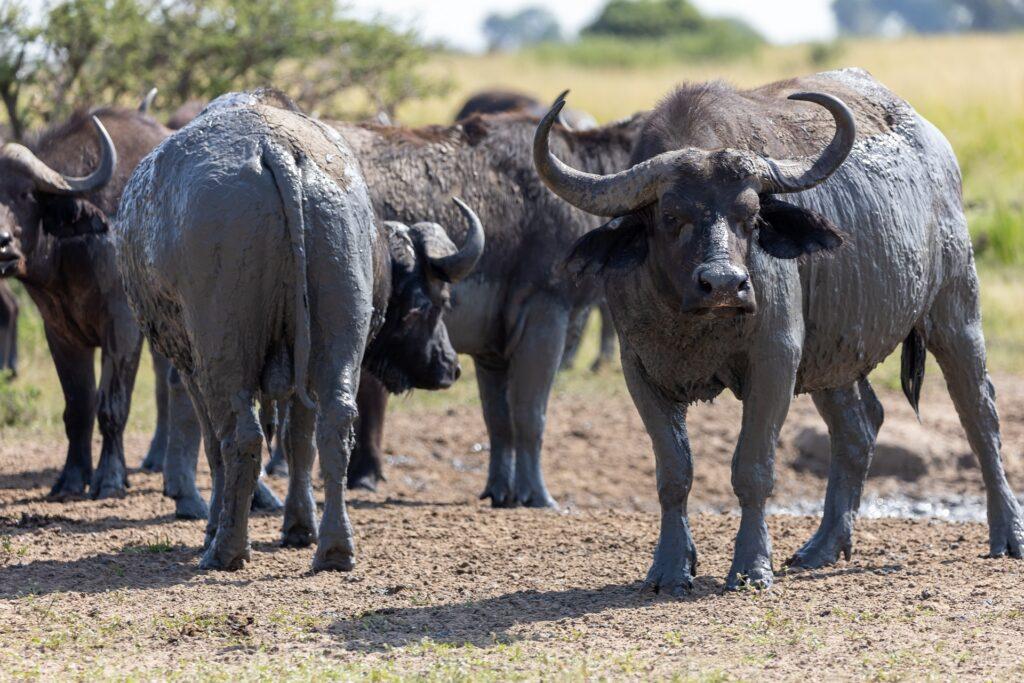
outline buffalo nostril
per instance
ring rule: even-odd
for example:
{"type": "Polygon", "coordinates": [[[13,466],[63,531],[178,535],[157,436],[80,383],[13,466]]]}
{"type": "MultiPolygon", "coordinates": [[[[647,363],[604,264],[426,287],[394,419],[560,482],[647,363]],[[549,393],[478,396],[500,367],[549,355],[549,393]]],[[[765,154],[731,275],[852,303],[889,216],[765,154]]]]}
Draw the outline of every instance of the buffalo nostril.
{"type": "Polygon", "coordinates": [[[456,366],[455,370],[454,375],[456,382],[461,376],[461,368],[460,366],[456,366]]]}
{"type": "Polygon", "coordinates": [[[698,278],[701,291],[706,294],[709,294],[713,292],[714,288],[711,282],[706,279],[703,273],[698,278]]]}
{"type": "Polygon", "coordinates": [[[10,245],[13,241],[13,237],[11,233],[5,232],[0,232],[0,248],[6,247],[10,245]]]}
{"type": "Polygon", "coordinates": [[[750,285],[749,275],[742,275],[737,287],[737,292],[743,292],[749,289],[750,285]]]}

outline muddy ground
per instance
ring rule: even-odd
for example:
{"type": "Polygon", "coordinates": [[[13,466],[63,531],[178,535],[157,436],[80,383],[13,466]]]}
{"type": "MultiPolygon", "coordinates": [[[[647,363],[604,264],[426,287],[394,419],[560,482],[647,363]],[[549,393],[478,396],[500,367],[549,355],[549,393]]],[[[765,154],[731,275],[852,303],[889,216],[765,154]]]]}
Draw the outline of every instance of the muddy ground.
{"type": "MultiPolygon", "coordinates": [[[[160,496],[161,478],[134,472],[129,496],[117,501],[55,503],[44,500],[64,453],[60,437],[7,431],[0,442],[0,678],[40,677],[341,679],[426,677],[431,679],[584,678],[780,679],[1017,678],[1024,677],[1024,562],[978,557],[987,549],[985,525],[922,519],[864,519],[859,523],[853,560],[823,571],[781,575],[772,591],[727,593],[722,589],[737,523],[729,481],[729,459],[738,427],[739,405],[731,399],[692,409],[689,427],[697,458],[691,509],[700,562],[694,595],[682,600],[639,593],[658,529],[653,457],[636,413],[623,390],[594,394],[562,393],[553,397],[545,453],[548,484],[562,511],[492,510],[477,499],[486,471],[486,437],[477,408],[428,409],[400,406],[388,422],[388,480],[377,493],[354,492],[351,507],[360,558],[352,574],[308,574],[312,551],[277,548],[278,517],[263,514],[252,519],[253,561],[238,573],[197,571],[203,524],[172,519],[173,504],[160,496]]],[[[920,425],[900,394],[882,394],[887,413],[881,456],[865,493],[874,500],[898,499],[954,517],[982,494],[981,478],[942,386],[927,386],[920,425]]],[[[796,401],[780,441],[775,506],[781,510],[810,510],[824,493],[823,429],[808,398],[796,401]]],[[[1024,381],[997,377],[1007,466],[1016,491],[1024,491],[1024,381]]],[[[771,519],[777,566],[814,531],[814,518],[781,513],[771,519]]],[[[149,435],[131,432],[127,443],[131,461],[139,463],[149,435]]]]}

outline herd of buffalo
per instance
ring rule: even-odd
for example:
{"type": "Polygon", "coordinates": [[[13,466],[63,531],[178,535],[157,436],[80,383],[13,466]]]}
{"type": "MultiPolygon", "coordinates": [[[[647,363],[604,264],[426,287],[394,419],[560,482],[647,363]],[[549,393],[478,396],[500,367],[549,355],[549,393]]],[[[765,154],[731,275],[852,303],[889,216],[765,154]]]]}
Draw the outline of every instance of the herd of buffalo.
{"type": "MultiPolygon", "coordinates": [[[[550,109],[518,93],[488,92],[468,100],[454,124],[411,128],[384,122],[349,123],[311,118],[274,89],[224,95],[205,106],[191,103],[164,126],[148,113],[152,92],[138,109],[103,108],[77,114],[25,144],[7,143],[0,150],[0,276],[18,279],[39,310],[66,402],[67,460],[50,496],[121,496],[128,484],[123,437],[144,337],[152,345],[159,421],[142,467],[162,473],[179,517],[208,519],[202,568],[237,569],[251,556],[247,528],[249,509],[283,507],[261,480],[264,443],[276,453],[267,468],[288,468],[282,544],[316,547],[313,569],[351,569],[356,555],[344,490],[381,485],[383,426],[388,394],[448,387],[460,377],[459,352],[473,357],[491,462],[482,495],[495,507],[557,505],[545,486],[541,456],[547,403],[556,372],[572,357],[589,310],[602,310],[602,359],[619,343],[624,379],[652,441],[662,519],[647,587],[675,594],[689,592],[698,564],[686,507],[694,470],[686,426],[687,406],[730,390],[744,405],[731,476],[741,514],[727,586],[771,586],[774,566],[764,507],[773,489],[775,444],[794,393],[809,393],[830,431],[832,454],[821,526],[786,564],[814,569],[851,556],[854,519],[884,412],[866,376],[901,343],[903,391],[916,410],[928,351],[936,358],[984,476],[992,557],[1024,552],[1024,517],[1003,473],[995,392],[986,371],[976,270],[962,205],[960,170],[949,144],[938,130],[866,72],[849,68],[741,90],[717,82],[681,85],[650,110],[604,126],[565,106],[564,93],[550,109]],[[202,441],[214,482],[208,504],[196,489],[195,470],[202,441]],[[318,452],[325,500],[320,523],[313,494],[313,459],[318,452]],[[91,440],[97,417],[103,443],[94,469],[91,440]]],[[[0,366],[17,367],[16,300],[0,281],[0,366]]]]}

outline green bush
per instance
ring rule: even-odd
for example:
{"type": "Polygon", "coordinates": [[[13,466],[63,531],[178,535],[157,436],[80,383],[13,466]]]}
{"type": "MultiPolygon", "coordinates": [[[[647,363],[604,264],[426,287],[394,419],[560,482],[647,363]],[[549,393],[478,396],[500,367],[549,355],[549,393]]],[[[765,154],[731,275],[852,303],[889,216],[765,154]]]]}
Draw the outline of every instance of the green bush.
{"type": "Polygon", "coordinates": [[[41,395],[40,389],[32,385],[19,384],[13,381],[10,373],[0,374],[0,427],[12,427],[29,425],[37,419],[38,415],[37,405],[41,395]]]}
{"type": "Polygon", "coordinates": [[[558,61],[589,68],[604,67],[639,68],[669,63],[734,59],[756,53],[765,43],[759,35],[740,24],[727,20],[708,20],[703,31],[656,39],[623,38],[608,36],[587,35],[575,42],[542,44],[526,51],[541,61],[558,61]]]}

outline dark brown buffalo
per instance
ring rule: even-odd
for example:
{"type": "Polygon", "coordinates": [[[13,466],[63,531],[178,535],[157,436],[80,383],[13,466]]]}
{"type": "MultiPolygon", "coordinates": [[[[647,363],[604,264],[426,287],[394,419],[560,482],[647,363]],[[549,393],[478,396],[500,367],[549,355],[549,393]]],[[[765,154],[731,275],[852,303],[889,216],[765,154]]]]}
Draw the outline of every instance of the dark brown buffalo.
{"type": "MultiPolygon", "coordinates": [[[[536,119],[522,112],[489,116],[476,114],[454,126],[432,126],[415,129],[366,125],[336,124],[359,158],[376,212],[383,218],[408,221],[420,218],[451,226],[459,224],[446,196],[461,193],[478,209],[487,231],[487,247],[474,275],[454,287],[448,327],[455,350],[473,356],[490,443],[491,468],[482,497],[491,499],[493,505],[553,506],[542,477],[540,457],[548,395],[572,320],[593,303],[594,290],[568,284],[559,269],[560,260],[575,239],[596,225],[592,218],[561,203],[543,187],[533,167],[530,146],[536,119]]],[[[558,147],[578,164],[601,174],[625,168],[643,117],[632,118],[587,132],[557,128],[558,147]]],[[[380,444],[386,395],[364,383],[356,396],[363,421],[349,471],[349,485],[374,488],[381,474],[380,444]]]]}
{"type": "Polygon", "coordinates": [[[32,145],[5,144],[0,152],[0,276],[18,278],[41,313],[45,334],[66,399],[64,421],[69,443],[66,464],[50,494],[56,497],[77,496],[88,490],[96,499],[124,493],[127,479],[122,437],[129,410],[142,339],[122,290],[108,225],[117,208],[123,187],[136,164],[170,132],[149,117],[134,110],[107,108],[75,114],[68,122],[44,132],[32,145]],[[98,467],[93,471],[91,448],[93,426],[98,417],[103,446],[98,467]],[[94,367],[95,349],[101,349],[102,361],[98,390],[94,367]]]}
{"type": "MultiPolygon", "coordinates": [[[[472,96],[463,105],[456,116],[456,122],[476,114],[493,114],[519,111],[540,118],[547,112],[547,107],[534,97],[516,91],[486,90],[472,96]]],[[[589,368],[596,373],[613,362],[616,345],[616,332],[606,303],[603,298],[594,306],[600,312],[600,342],[598,355],[589,368]]],[[[567,369],[573,367],[582,337],[591,309],[584,309],[570,326],[560,368],[567,369]]],[[[596,121],[586,111],[575,109],[563,109],[558,117],[563,126],[575,130],[586,130],[596,127],[596,121]]],[[[378,442],[375,447],[379,452],[380,446],[378,442]]]]}
{"type": "Polygon", "coordinates": [[[180,106],[169,118],[166,125],[172,130],[177,130],[183,127],[200,114],[206,106],[208,102],[201,100],[189,100],[180,106]]]}

